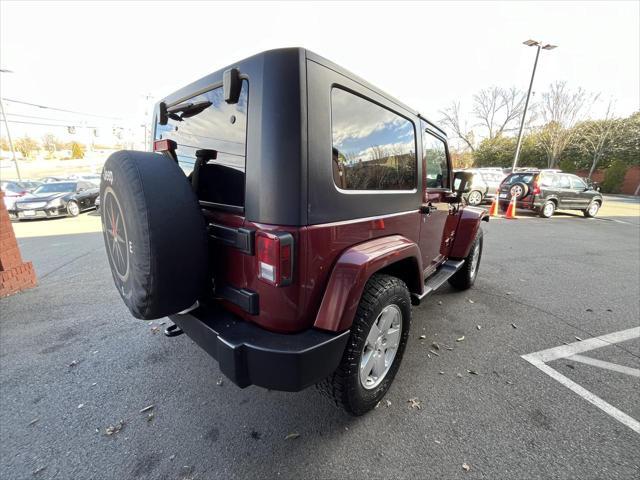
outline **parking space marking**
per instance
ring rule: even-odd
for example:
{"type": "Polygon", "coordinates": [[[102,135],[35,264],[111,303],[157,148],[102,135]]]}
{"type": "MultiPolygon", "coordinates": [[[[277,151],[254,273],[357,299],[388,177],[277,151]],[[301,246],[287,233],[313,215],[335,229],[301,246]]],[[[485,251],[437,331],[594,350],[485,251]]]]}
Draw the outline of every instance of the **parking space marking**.
{"type": "Polygon", "coordinates": [[[575,355],[567,358],[567,360],[570,360],[594,366],[601,368],[610,370],[640,378],[640,369],[625,366],[612,363],[593,358],[580,355],[575,355]]]}
{"type": "MultiPolygon", "coordinates": [[[[564,359],[577,356],[582,360],[586,359],[597,362],[602,362],[578,354],[640,337],[640,327],[637,327],[568,344],[521,356],[522,358],[589,402],[631,429],[640,435],[640,422],[587,390],[551,367],[547,363],[555,360],[564,359]]],[[[609,362],[603,362],[610,366],[623,367],[609,362]]],[[[602,366],[596,365],[592,361],[591,365],[602,366]]],[[[636,372],[636,369],[629,369],[636,372]]]]}

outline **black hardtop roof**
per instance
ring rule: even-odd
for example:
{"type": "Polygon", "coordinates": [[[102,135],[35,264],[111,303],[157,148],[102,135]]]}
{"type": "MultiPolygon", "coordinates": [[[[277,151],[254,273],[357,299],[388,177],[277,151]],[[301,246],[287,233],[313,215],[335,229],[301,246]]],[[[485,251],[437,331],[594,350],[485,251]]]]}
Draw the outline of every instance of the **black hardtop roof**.
{"type": "Polygon", "coordinates": [[[263,62],[267,57],[278,56],[279,53],[290,55],[297,50],[299,56],[308,60],[312,61],[343,75],[360,84],[402,108],[411,112],[426,122],[443,136],[446,137],[446,133],[439,127],[427,119],[417,111],[348,70],[321,56],[307,49],[300,47],[291,47],[289,48],[281,48],[264,51],[224,67],[190,84],[168,96],[164,100],[168,106],[184,101],[185,97],[192,95],[194,91],[200,91],[204,85],[211,84],[212,77],[221,78],[222,73],[227,69],[243,64],[258,62],[263,62]]]}

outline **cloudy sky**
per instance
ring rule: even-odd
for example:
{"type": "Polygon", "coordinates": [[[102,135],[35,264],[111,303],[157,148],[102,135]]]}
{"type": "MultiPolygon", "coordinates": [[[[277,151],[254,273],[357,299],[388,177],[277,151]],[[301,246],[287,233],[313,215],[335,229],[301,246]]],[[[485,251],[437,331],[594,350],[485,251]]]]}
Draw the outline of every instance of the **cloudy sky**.
{"type": "MultiPolygon", "coordinates": [[[[140,119],[144,109],[144,95],[161,96],[218,68],[262,50],[286,46],[304,46],[340,64],[433,119],[438,121],[438,111],[454,99],[469,107],[473,92],[492,85],[527,87],[535,50],[522,45],[523,39],[534,38],[559,45],[558,49],[542,53],[534,90],[541,91],[551,82],[561,80],[616,100],[616,112],[624,116],[640,108],[640,2],[572,2],[376,3],[283,3],[130,2],[126,4],[89,2],[48,2],[40,4],[5,1],[0,2],[0,65],[15,72],[1,75],[1,95],[5,97],[99,115],[140,119]]],[[[54,118],[61,114],[39,109],[34,114],[54,118]]]]}

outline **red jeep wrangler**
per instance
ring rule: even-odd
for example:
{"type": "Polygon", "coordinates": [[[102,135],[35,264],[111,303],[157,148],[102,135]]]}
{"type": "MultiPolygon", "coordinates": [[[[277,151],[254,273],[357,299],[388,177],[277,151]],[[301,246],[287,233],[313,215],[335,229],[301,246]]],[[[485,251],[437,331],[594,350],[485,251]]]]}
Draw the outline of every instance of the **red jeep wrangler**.
{"type": "Polygon", "coordinates": [[[461,198],[469,179],[463,171],[452,177],[445,133],[413,110],[340,67],[307,50],[295,48],[263,52],[203,78],[170,95],[155,106],[153,153],[121,150],[106,161],[101,182],[102,220],[107,254],[117,289],[134,316],[145,320],[169,316],[174,323],[165,333],[171,337],[185,332],[219,362],[221,371],[241,388],[252,384],[275,390],[298,391],[316,383],[351,414],[360,415],[376,406],[388,389],[400,365],[410,330],[411,307],[448,280],[457,289],[467,289],[474,283],[482,253],[481,220],[489,220],[485,210],[463,206],[461,198]]]}

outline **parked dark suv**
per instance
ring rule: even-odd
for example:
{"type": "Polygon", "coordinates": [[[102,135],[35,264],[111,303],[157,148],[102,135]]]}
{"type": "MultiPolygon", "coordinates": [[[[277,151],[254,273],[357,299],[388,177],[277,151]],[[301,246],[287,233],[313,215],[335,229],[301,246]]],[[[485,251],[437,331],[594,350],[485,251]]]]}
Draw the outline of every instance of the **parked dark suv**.
{"type": "Polygon", "coordinates": [[[501,209],[505,210],[513,197],[515,197],[517,208],[533,210],[539,213],[541,217],[550,218],[557,209],[570,210],[581,210],[586,217],[595,217],[603,203],[603,197],[599,192],[586,184],[584,180],[575,175],[565,173],[555,170],[530,170],[511,173],[503,181],[499,190],[499,200],[501,209]]]}
{"type": "Polygon", "coordinates": [[[154,153],[123,151],[113,154],[104,165],[100,193],[102,222],[107,253],[116,288],[134,316],[145,320],[169,316],[174,323],[165,332],[169,337],[185,332],[218,361],[222,372],[242,388],[252,384],[276,390],[297,391],[314,384],[355,416],[374,408],[388,389],[398,369],[409,334],[412,306],[447,281],[456,289],[468,289],[476,279],[483,246],[481,220],[489,220],[484,209],[463,206],[462,197],[470,176],[464,172],[453,176],[445,133],[408,107],[336,65],[304,49],[282,49],[258,54],[196,81],[159,102],[155,110],[154,153]]]}

